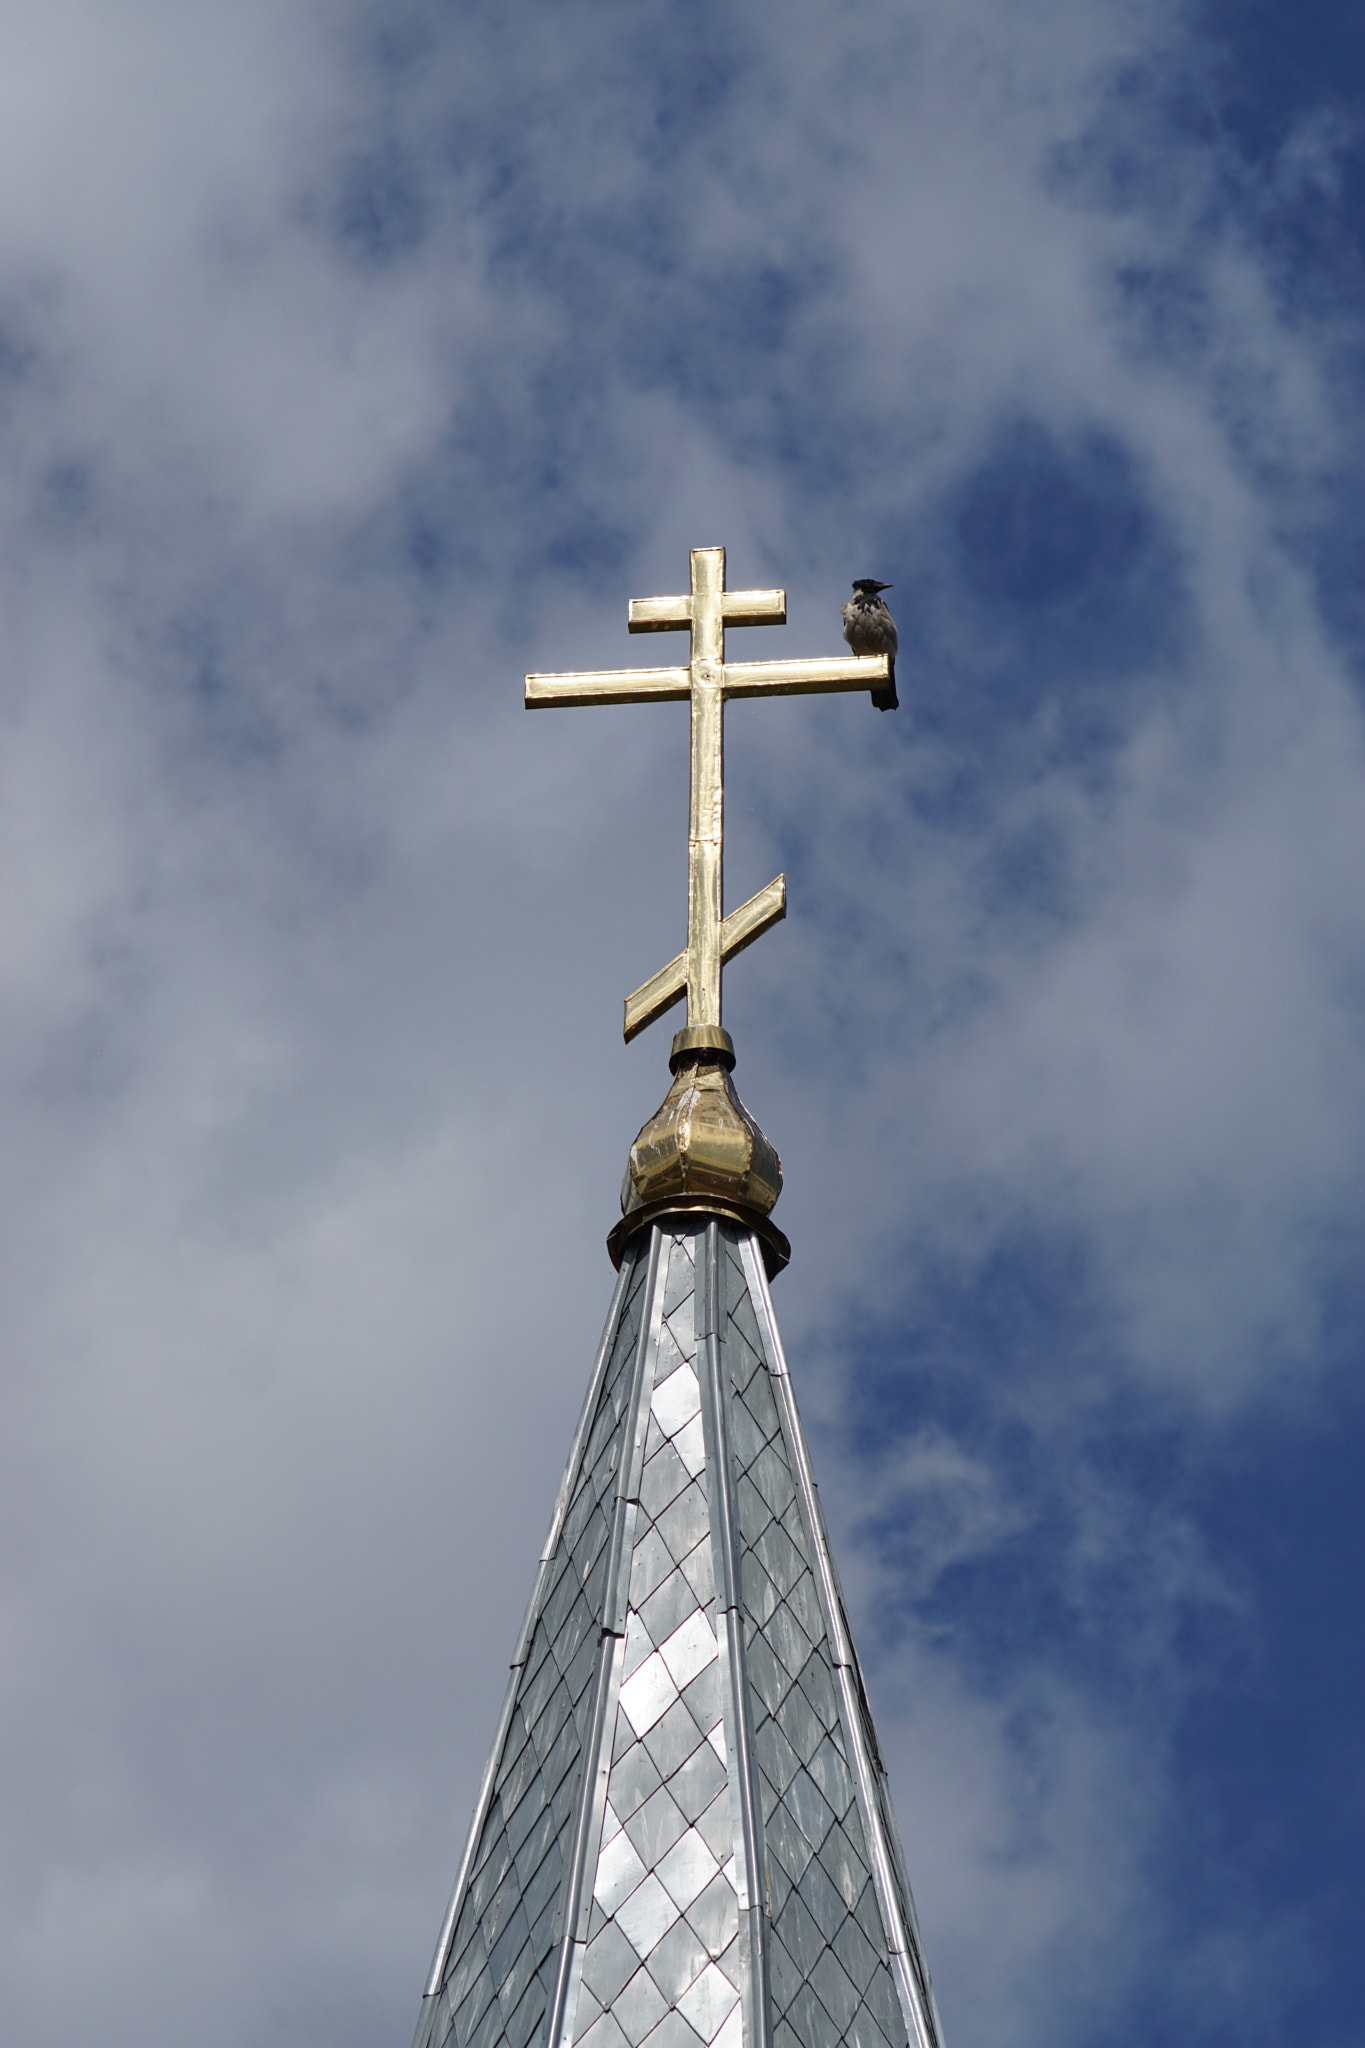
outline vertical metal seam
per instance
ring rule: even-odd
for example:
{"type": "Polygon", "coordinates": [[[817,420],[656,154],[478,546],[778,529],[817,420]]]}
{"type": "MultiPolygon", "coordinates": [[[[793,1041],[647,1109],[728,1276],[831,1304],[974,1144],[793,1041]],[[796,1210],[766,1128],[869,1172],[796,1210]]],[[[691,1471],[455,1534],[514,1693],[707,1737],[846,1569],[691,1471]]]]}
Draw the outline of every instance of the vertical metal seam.
{"type": "Polygon", "coordinates": [[[899,1842],[893,1837],[894,1822],[880,1797],[879,1773],[870,1752],[870,1709],[865,1709],[865,1692],[795,1398],[756,1238],[748,1232],[741,1241],[741,1253],[751,1294],[760,1309],[782,1431],[815,1546],[816,1578],[833,1657],[841,1717],[854,1771],[855,1788],[868,1842],[883,1928],[907,2031],[918,2048],[941,2048],[942,2033],[899,1842]]]}
{"type": "Polygon", "coordinates": [[[602,1593],[602,1620],[592,1715],[583,1748],[574,1836],[564,1875],[560,1911],[560,1952],[544,2037],[548,2048],[564,2048],[572,2037],[590,1906],[584,1911],[583,1885],[588,1859],[601,1830],[625,1635],[611,1626],[611,1618],[623,1612],[617,1581],[631,1570],[630,1536],[634,1525],[647,1412],[652,1390],[652,1363],[657,1360],[664,1288],[661,1279],[663,1233],[657,1224],[652,1227],[639,1340],[624,1421],[608,1568],[602,1593]]]}
{"type": "Polygon", "coordinates": [[[638,1262],[624,1260],[614,1290],[587,1390],[568,1455],[547,1538],[542,1548],[532,1590],[510,1660],[510,1673],[492,1746],[482,1777],[462,1855],[438,1937],[419,2016],[413,2048],[421,2048],[431,2019],[427,2006],[440,1992],[471,1866],[491,1801],[493,1785],[514,1707],[519,1677],[545,1597],[549,1572],[595,1416],[626,1296],[638,1262]]]}
{"type": "Polygon", "coordinates": [[[697,1289],[698,1345],[713,1553],[715,1565],[718,1648],[723,1652],[726,1685],[725,1720],[736,1828],[735,1847],[740,1911],[747,1925],[749,1970],[744,2027],[744,2048],[766,2048],[771,2034],[767,1944],[765,1936],[766,1886],[762,1818],[755,1777],[752,1730],[749,1723],[742,1606],[726,1406],[726,1360],[724,1344],[724,1304],[720,1267],[720,1225],[710,1218],[702,1235],[705,1293],[697,1289]]]}

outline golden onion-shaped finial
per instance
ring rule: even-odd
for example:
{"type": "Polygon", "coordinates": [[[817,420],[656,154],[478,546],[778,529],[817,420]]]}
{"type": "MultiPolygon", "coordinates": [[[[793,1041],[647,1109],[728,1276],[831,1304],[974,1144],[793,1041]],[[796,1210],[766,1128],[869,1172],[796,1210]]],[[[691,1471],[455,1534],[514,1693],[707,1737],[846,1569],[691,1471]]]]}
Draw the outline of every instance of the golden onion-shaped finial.
{"type": "Polygon", "coordinates": [[[698,1211],[730,1217],[759,1231],[770,1271],[780,1270],[790,1256],[786,1240],[767,1219],[783,1185],[778,1153],[737,1097],[730,1076],[735,1063],[733,1042],[722,1026],[690,1026],[675,1035],[669,1062],[674,1078],[660,1109],[643,1125],[632,1146],[622,1190],[622,1220],[608,1239],[614,1259],[636,1229],[668,1211],[698,1211]]]}

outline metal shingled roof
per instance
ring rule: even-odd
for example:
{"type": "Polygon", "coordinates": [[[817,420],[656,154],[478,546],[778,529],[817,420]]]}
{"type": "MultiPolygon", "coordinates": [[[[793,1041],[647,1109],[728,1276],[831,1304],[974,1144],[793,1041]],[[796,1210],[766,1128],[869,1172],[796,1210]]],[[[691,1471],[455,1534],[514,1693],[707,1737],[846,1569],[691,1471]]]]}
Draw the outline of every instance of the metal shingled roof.
{"type": "Polygon", "coordinates": [[[512,1669],[511,1682],[422,2007],[414,2048],[904,2048],[940,2048],[941,2038],[887,1789],[755,1237],[730,1222],[666,1219],[627,1251],[512,1669]]]}

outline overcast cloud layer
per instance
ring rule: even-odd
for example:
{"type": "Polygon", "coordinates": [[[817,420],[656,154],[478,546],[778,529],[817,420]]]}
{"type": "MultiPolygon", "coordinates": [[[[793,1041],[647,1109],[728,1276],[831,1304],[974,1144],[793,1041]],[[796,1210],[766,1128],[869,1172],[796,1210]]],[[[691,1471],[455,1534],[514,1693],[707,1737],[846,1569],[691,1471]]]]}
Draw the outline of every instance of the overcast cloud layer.
{"type": "Polygon", "coordinates": [[[405,2047],[612,1277],[603,1247],[629,1140],[665,1090],[668,1022],[622,1050],[619,1002],[681,943],[687,725],[680,707],[523,715],[521,673],[669,657],[624,635],[626,599],[684,586],[689,546],[725,543],[732,586],[785,584],[788,628],[733,636],[734,654],[838,652],[837,611],[855,574],[889,579],[903,647],[898,717],[846,698],[735,706],[729,720],[728,902],[787,872],[789,919],[727,977],[738,1086],[784,1156],[793,1264],[776,1293],[878,1713],[946,2034],[954,2048],[1358,2042],[1365,1671],[1357,1636],[1365,1149],[1365,606],[1361,602],[1365,36],[1340,1],[1191,8],[1166,0],[857,0],[841,8],[607,0],[367,7],[314,0],[14,0],[0,12],[0,1306],[3,1321],[0,2013],[17,2048],[405,2047]]]}

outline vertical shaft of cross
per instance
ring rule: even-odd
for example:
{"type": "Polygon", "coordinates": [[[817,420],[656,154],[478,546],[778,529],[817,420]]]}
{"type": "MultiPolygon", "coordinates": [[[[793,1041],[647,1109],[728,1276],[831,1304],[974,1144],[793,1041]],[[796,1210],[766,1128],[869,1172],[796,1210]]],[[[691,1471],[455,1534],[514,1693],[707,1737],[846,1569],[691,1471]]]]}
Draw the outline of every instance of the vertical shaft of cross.
{"type": "Polygon", "coordinates": [[[687,981],[687,1019],[689,1026],[721,1024],[721,951],[723,830],[724,629],[722,607],[725,572],[724,549],[715,547],[691,550],[691,748],[687,981]]]}

